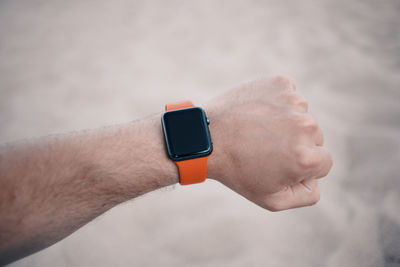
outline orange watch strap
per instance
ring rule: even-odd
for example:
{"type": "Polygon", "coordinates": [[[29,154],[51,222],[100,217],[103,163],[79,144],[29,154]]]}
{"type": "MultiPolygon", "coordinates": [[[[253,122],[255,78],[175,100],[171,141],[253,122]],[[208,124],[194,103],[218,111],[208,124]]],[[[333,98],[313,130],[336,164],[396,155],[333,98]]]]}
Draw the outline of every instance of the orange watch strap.
{"type": "MultiPolygon", "coordinates": [[[[179,171],[180,181],[180,185],[187,185],[191,184],[204,182],[207,176],[207,164],[208,156],[203,157],[185,160],[179,161],[175,161],[179,171]]],[[[183,102],[170,103],[165,106],[165,110],[168,111],[186,108],[194,107],[194,104],[190,101],[181,101],[183,102]]]]}
{"type": "Polygon", "coordinates": [[[177,161],[175,162],[178,167],[179,171],[180,179],[180,184],[183,185],[187,185],[191,184],[204,182],[207,176],[207,163],[208,155],[207,157],[203,157],[186,160],[181,161],[177,161]]]}
{"type": "Polygon", "coordinates": [[[175,110],[179,109],[188,108],[194,107],[194,104],[190,101],[181,101],[183,102],[178,102],[172,103],[165,105],[165,110],[168,111],[175,110]]]}

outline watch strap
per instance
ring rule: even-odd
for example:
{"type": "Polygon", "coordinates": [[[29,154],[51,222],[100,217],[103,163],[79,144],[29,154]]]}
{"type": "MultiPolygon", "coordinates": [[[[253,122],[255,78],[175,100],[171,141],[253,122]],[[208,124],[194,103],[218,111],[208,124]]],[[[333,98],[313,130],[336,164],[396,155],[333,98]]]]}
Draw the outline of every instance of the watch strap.
{"type": "Polygon", "coordinates": [[[190,101],[183,101],[179,102],[176,102],[165,105],[165,109],[166,111],[170,111],[179,109],[195,107],[193,103],[190,101]]]}
{"type": "Polygon", "coordinates": [[[204,157],[203,157],[185,160],[181,161],[177,161],[175,162],[178,167],[180,178],[180,184],[183,185],[187,185],[196,183],[200,183],[205,181],[207,176],[207,162],[208,156],[204,157]]]}
{"type": "MultiPolygon", "coordinates": [[[[187,185],[191,184],[204,182],[207,176],[207,162],[208,156],[204,156],[206,157],[202,157],[191,159],[179,161],[175,161],[179,171],[180,181],[180,185],[187,185]]],[[[165,105],[165,110],[168,111],[194,107],[194,104],[190,101],[184,101],[172,103],[165,105]]]]}

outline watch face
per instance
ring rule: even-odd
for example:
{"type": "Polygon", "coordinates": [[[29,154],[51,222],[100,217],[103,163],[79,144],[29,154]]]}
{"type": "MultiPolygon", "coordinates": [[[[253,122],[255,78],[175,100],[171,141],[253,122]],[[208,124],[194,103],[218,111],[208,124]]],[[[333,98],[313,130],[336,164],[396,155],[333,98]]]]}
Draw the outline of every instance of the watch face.
{"type": "Polygon", "coordinates": [[[206,115],[202,109],[198,107],[190,108],[165,112],[162,118],[162,122],[167,149],[168,154],[171,159],[176,161],[206,156],[210,154],[212,150],[212,145],[211,138],[208,127],[206,115]]]}

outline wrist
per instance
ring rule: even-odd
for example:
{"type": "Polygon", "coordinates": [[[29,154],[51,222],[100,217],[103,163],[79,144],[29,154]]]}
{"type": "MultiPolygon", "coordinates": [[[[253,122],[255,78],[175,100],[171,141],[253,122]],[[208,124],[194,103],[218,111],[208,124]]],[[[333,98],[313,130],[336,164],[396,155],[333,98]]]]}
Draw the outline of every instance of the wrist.
{"type": "Polygon", "coordinates": [[[176,166],[169,159],[166,154],[161,125],[161,114],[159,114],[122,126],[112,127],[103,131],[92,143],[95,151],[93,159],[92,165],[97,166],[95,172],[100,174],[109,181],[110,190],[121,197],[121,202],[154,190],[177,183],[179,181],[179,177],[176,166]]]}
{"type": "Polygon", "coordinates": [[[218,119],[218,117],[216,114],[219,112],[214,108],[206,108],[205,110],[210,121],[209,129],[210,133],[213,143],[213,151],[209,157],[207,165],[207,176],[212,179],[219,180],[223,175],[223,167],[224,158],[223,160],[224,154],[224,143],[221,137],[219,126],[222,124],[218,119]]]}
{"type": "Polygon", "coordinates": [[[161,113],[152,116],[140,122],[137,129],[141,134],[141,145],[144,146],[143,151],[148,156],[145,164],[151,172],[146,176],[161,187],[179,183],[179,175],[178,170],[174,163],[169,158],[166,152],[164,137],[161,124],[161,113]]]}

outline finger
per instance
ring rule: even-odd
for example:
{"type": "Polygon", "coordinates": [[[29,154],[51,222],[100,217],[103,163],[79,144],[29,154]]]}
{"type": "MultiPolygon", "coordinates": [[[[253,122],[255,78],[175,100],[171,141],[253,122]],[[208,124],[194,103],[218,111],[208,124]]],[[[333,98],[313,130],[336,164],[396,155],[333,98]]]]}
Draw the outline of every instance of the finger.
{"type": "Polygon", "coordinates": [[[288,93],[282,94],[281,97],[280,102],[281,100],[283,104],[301,113],[306,113],[308,110],[308,103],[305,97],[302,95],[296,92],[290,92],[288,93]]]}
{"type": "Polygon", "coordinates": [[[319,201],[320,197],[320,192],[318,186],[318,181],[314,179],[306,179],[308,180],[304,180],[297,184],[291,186],[292,188],[293,195],[291,204],[291,208],[295,208],[300,207],[313,205],[317,203],[319,201]]]}
{"type": "Polygon", "coordinates": [[[293,79],[289,77],[281,75],[280,75],[273,77],[270,81],[272,86],[281,89],[283,89],[291,91],[295,91],[296,89],[296,85],[293,79]]]}
{"type": "Polygon", "coordinates": [[[318,183],[316,179],[307,179],[309,180],[304,180],[296,184],[287,187],[283,190],[268,196],[267,195],[265,206],[268,209],[272,211],[279,211],[294,208],[312,205],[317,203],[320,198],[320,192],[318,187],[318,183]]]}
{"type": "Polygon", "coordinates": [[[323,146],[324,142],[324,137],[323,133],[321,129],[316,122],[312,122],[308,123],[304,123],[303,125],[299,125],[304,133],[303,135],[303,139],[305,143],[311,146],[323,146]]]}
{"type": "Polygon", "coordinates": [[[306,112],[304,113],[308,112],[308,103],[305,97],[299,94],[299,98],[297,104],[296,102],[294,106],[296,109],[297,110],[301,112],[306,112]]]}
{"type": "Polygon", "coordinates": [[[309,175],[309,177],[314,178],[321,178],[326,176],[329,172],[333,164],[333,160],[331,155],[324,147],[320,146],[316,146],[310,149],[310,153],[311,157],[316,159],[319,163],[315,168],[311,169],[311,171],[309,175]]]}
{"type": "Polygon", "coordinates": [[[323,146],[324,142],[324,138],[323,133],[321,129],[321,128],[318,127],[317,131],[316,129],[315,138],[315,144],[318,146],[323,146]]]}

